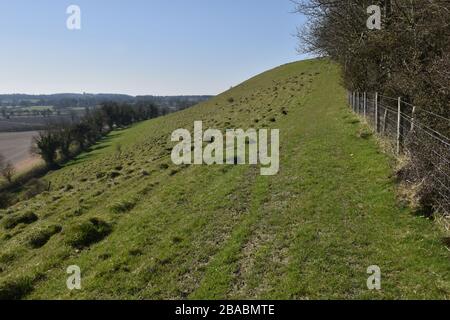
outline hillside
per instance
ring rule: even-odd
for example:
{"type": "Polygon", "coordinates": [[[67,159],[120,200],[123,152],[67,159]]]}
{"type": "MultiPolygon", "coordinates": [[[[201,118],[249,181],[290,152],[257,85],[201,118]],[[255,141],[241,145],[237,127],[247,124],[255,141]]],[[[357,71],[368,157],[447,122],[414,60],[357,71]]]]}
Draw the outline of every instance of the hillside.
{"type": "Polygon", "coordinates": [[[60,170],[48,174],[43,180],[50,183],[50,190],[1,213],[0,266],[0,297],[14,298],[123,299],[195,299],[218,298],[230,299],[399,298],[450,298],[450,254],[442,243],[442,236],[430,221],[415,215],[396,201],[394,183],[388,157],[380,152],[374,139],[360,136],[361,125],[346,107],[345,92],[339,83],[339,68],[325,60],[311,60],[285,65],[264,73],[206,102],[186,110],[136,125],[129,129],[114,132],[91,152],[83,155],[60,170]],[[261,176],[256,166],[174,166],[171,161],[171,133],[178,128],[192,129],[195,120],[202,120],[205,128],[280,128],[280,173],[274,176],[261,176]],[[82,269],[82,291],[66,289],[66,267],[77,264],[82,269]],[[382,271],[382,291],[367,291],[367,266],[378,265],[382,271]]]}

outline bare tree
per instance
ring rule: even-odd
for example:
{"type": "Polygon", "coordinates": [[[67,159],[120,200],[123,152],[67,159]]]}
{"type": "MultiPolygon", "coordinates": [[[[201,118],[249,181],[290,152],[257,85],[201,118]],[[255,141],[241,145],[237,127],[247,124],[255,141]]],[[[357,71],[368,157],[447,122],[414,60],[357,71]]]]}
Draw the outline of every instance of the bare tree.
{"type": "Polygon", "coordinates": [[[0,154],[0,173],[10,184],[12,181],[12,179],[15,173],[15,169],[11,162],[5,162],[5,160],[4,156],[0,154]]]}
{"type": "Polygon", "coordinates": [[[1,175],[10,183],[11,183],[14,175],[15,175],[16,171],[14,167],[11,162],[7,162],[5,166],[1,169],[1,175]]]}

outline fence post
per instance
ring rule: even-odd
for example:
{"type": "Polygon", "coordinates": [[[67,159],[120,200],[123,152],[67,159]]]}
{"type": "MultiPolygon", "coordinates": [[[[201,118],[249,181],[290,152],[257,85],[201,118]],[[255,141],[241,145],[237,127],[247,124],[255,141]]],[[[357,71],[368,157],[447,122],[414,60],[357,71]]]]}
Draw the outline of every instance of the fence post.
{"type": "Polygon", "coordinates": [[[355,110],[355,93],[356,92],[352,91],[352,109],[354,113],[355,110]]]}
{"type": "Polygon", "coordinates": [[[353,92],[350,92],[350,105],[353,110],[353,92]]]}
{"type": "Polygon", "coordinates": [[[401,141],[401,97],[399,97],[398,100],[398,109],[397,126],[397,155],[401,154],[400,153],[401,141]]]}
{"type": "Polygon", "coordinates": [[[361,101],[360,97],[360,93],[358,92],[357,91],[357,96],[358,104],[357,102],[358,111],[357,111],[359,115],[360,111],[360,99],[361,101]]]}
{"type": "Polygon", "coordinates": [[[367,95],[365,91],[364,93],[364,99],[363,97],[364,101],[364,105],[363,103],[364,107],[364,118],[366,118],[367,110],[367,95]]]}
{"type": "Polygon", "coordinates": [[[378,133],[378,92],[376,92],[375,95],[375,132],[378,133]]]}
{"type": "Polygon", "coordinates": [[[358,93],[359,100],[358,109],[358,113],[361,114],[361,104],[362,94],[360,93],[358,93]]]}
{"type": "Polygon", "coordinates": [[[383,134],[384,135],[386,131],[386,124],[388,113],[387,109],[385,109],[383,120],[382,132],[383,134]]]}
{"type": "Polygon", "coordinates": [[[416,107],[414,106],[413,105],[411,120],[411,130],[412,132],[415,128],[415,111],[416,107]]]}

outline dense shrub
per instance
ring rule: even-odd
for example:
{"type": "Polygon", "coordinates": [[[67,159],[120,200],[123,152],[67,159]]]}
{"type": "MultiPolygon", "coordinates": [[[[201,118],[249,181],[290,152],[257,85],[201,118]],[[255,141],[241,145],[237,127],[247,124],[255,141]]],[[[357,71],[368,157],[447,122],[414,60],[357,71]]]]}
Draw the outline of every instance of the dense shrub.
{"type": "Polygon", "coordinates": [[[39,154],[48,166],[52,168],[56,166],[56,153],[60,145],[60,142],[57,135],[54,130],[48,131],[41,131],[38,136],[34,138],[34,145],[33,152],[39,154]]]}

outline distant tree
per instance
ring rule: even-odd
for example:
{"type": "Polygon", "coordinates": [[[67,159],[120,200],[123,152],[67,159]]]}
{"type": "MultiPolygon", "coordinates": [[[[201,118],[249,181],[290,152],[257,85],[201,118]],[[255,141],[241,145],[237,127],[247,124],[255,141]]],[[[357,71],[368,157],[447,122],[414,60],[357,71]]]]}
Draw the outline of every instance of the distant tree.
{"type": "Polygon", "coordinates": [[[85,149],[85,148],[87,144],[87,134],[89,130],[89,128],[88,124],[82,121],[81,123],[75,124],[73,128],[72,129],[72,135],[75,142],[78,143],[79,147],[81,150],[85,149]]]}
{"type": "Polygon", "coordinates": [[[12,181],[13,177],[15,173],[16,172],[14,167],[11,162],[7,162],[4,166],[1,167],[1,174],[10,184],[12,181]]]}
{"type": "Polygon", "coordinates": [[[0,173],[10,184],[12,181],[13,175],[15,174],[15,170],[13,165],[9,162],[5,162],[5,160],[4,156],[0,154],[0,173]]]}
{"type": "Polygon", "coordinates": [[[74,139],[73,138],[73,127],[69,124],[65,123],[65,124],[58,125],[57,129],[55,131],[55,137],[58,142],[62,160],[63,161],[69,160],[71,155],[70,152],[70,148],[74,139]]]}
{"type": "Polygon", "coordinates": [[[101,112],[94,112],[96,113],[91,113],[87,116],[84,118],[82,122],[86,125],[87,130],[85,131],[85,135],[89,144],[91,145],[93,144],[100,139],[103,135],[103,129],[105,125],[105,123],[102,115],[101,112]]]}
{"type": "Polygon", "coordinates": [[[56,153],[60,145],[57,135],[50,131],[41,131],[38,136],[34,138],[34,143],[32,147],[32,152],[40,155],[47,165],[51,168],[56,166],[56,153]]]}
{"type": "Polygon", "coordinates": [[[118,104],[114,102],[106,102],[101,104],[100,108],[104,114],[105,116],[106,123],[111,130],[114,126],[118,120],[117,116],[118,104]]]}

